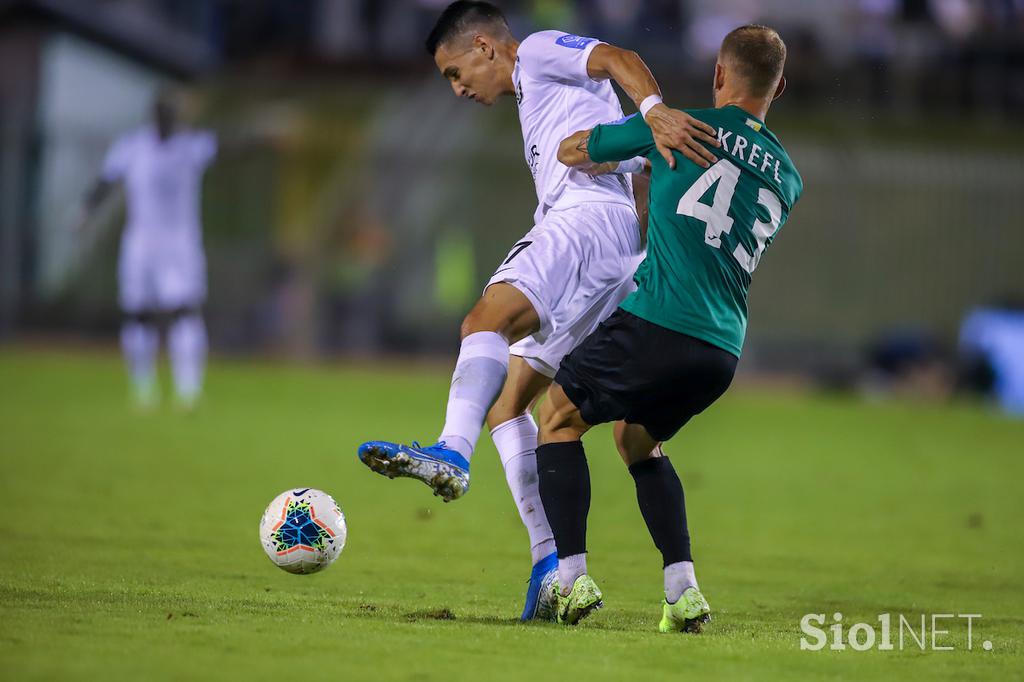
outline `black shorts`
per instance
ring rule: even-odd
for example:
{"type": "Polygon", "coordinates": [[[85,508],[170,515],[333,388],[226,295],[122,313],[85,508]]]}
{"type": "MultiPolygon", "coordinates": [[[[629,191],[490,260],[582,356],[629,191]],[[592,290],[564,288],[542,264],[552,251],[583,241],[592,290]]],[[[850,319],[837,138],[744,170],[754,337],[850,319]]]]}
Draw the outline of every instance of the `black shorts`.
{"type": "Polygon", "coordinates": [[[736,356],[712,344],[649,322],[619,308],[562,361],[555,380],[578,409],[584,421],[591,425],[620,420],[644,426],[651,436],[660,441],[668,440],[695,415],[703,411],[724,393],[732,381],[738,360],[736,356]]]}

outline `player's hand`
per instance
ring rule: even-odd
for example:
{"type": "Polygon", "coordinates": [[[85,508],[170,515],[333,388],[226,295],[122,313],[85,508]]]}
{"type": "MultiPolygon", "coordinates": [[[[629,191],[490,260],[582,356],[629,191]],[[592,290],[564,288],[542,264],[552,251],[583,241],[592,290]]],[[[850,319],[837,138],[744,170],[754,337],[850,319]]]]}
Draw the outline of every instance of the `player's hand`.
{"type": "Polygon", "coordinates": [[[716,148],[720,146],[714,128],[684,112],[670,108],[663,104],[658,104],[648,111],[646,121],[652,132],[656,147],[671,168],[675,169],[675,161],[671,150],[675,149],[702,168],[707,168],[718,159],[703,143],[716,148]]]}

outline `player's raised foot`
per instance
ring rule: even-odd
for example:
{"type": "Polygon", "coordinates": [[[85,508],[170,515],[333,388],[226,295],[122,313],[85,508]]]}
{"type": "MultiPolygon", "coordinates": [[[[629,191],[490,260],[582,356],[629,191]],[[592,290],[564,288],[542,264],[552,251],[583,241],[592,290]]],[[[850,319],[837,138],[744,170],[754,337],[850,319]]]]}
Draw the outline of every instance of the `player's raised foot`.
{"type": "Polygon", "coordinates": [[[469,463],[459,452],[446,447],[443,441],[430,446],[421,446],[415,442],[409,445],[385,441],[369,441],[359,446],[358,453],[359,459],[372,470],[389,478],[408,477],[422,481],[446,502],[459,498],[469,489],[469,463]]]}
{"type": "Polygon", "coordinates": [[[704,625],[711,621],[710,608],[707,601],[699,590],[694,587],[689,587],[684,591],[679,600],[672,604],[663,601],[663,615],[659,625],[659,631],[663,633],[681,632],[694,633],[700,633],[704,625]]]}
{"type": "Polygon", "coordinates": [[[534,565],[531,574],[523,612],[521,616],[521,621],[540,620],[555,621],[557,612],[559,591],[558,584],[558,562],[557,553],[553,552],[534,565]]]}
{"type": "Polygon", "coordinates": [[[574,583],[568,595],[559,594],[558,603],[557,622],[561,624],[575,625],[595,610],[603,607],[603,596],[597,585],[587,574],[578,577],[574,583]]]}

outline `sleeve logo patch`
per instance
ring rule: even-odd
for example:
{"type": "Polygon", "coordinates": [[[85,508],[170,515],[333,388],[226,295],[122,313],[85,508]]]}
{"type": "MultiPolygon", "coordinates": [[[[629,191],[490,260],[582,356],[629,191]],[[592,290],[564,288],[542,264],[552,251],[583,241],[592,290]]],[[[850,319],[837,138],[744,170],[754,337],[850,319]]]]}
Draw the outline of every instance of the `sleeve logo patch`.
{"type": "Polygon", "coordinates": [[[582,49],[590,43],[596,40],[593,38],[580,36],[578,35],[567,34],[561,36],[555,41],[557,45],[573,49],[582,49]]]}

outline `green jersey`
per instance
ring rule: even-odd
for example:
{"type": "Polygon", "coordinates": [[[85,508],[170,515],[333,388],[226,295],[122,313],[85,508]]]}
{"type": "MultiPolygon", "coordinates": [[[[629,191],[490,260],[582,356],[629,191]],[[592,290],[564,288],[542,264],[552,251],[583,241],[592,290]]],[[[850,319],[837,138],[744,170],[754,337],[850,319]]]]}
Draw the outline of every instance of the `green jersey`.
{"type": "Polygon", "coordinates": [[[656,148],[651,131],[639,114],[593,128],[587,148],[594,162],[620,161],[643,155],[652,162],[649,206],[647,255],[635,274],[638,289],[620,304],[624,310],[656,324],[703,340],[739,356],[745,333],[747,313],[747,293],[754,268],[786,219],[802,191],[802,179],[775,135],[758,120],[735,105],[716,109],[687,110],[690,115],[716,128],[721,147],[712,150],[720,160],[708,169],[701,168],[675,151],[676,169],[672,171],[656,148]]]}

